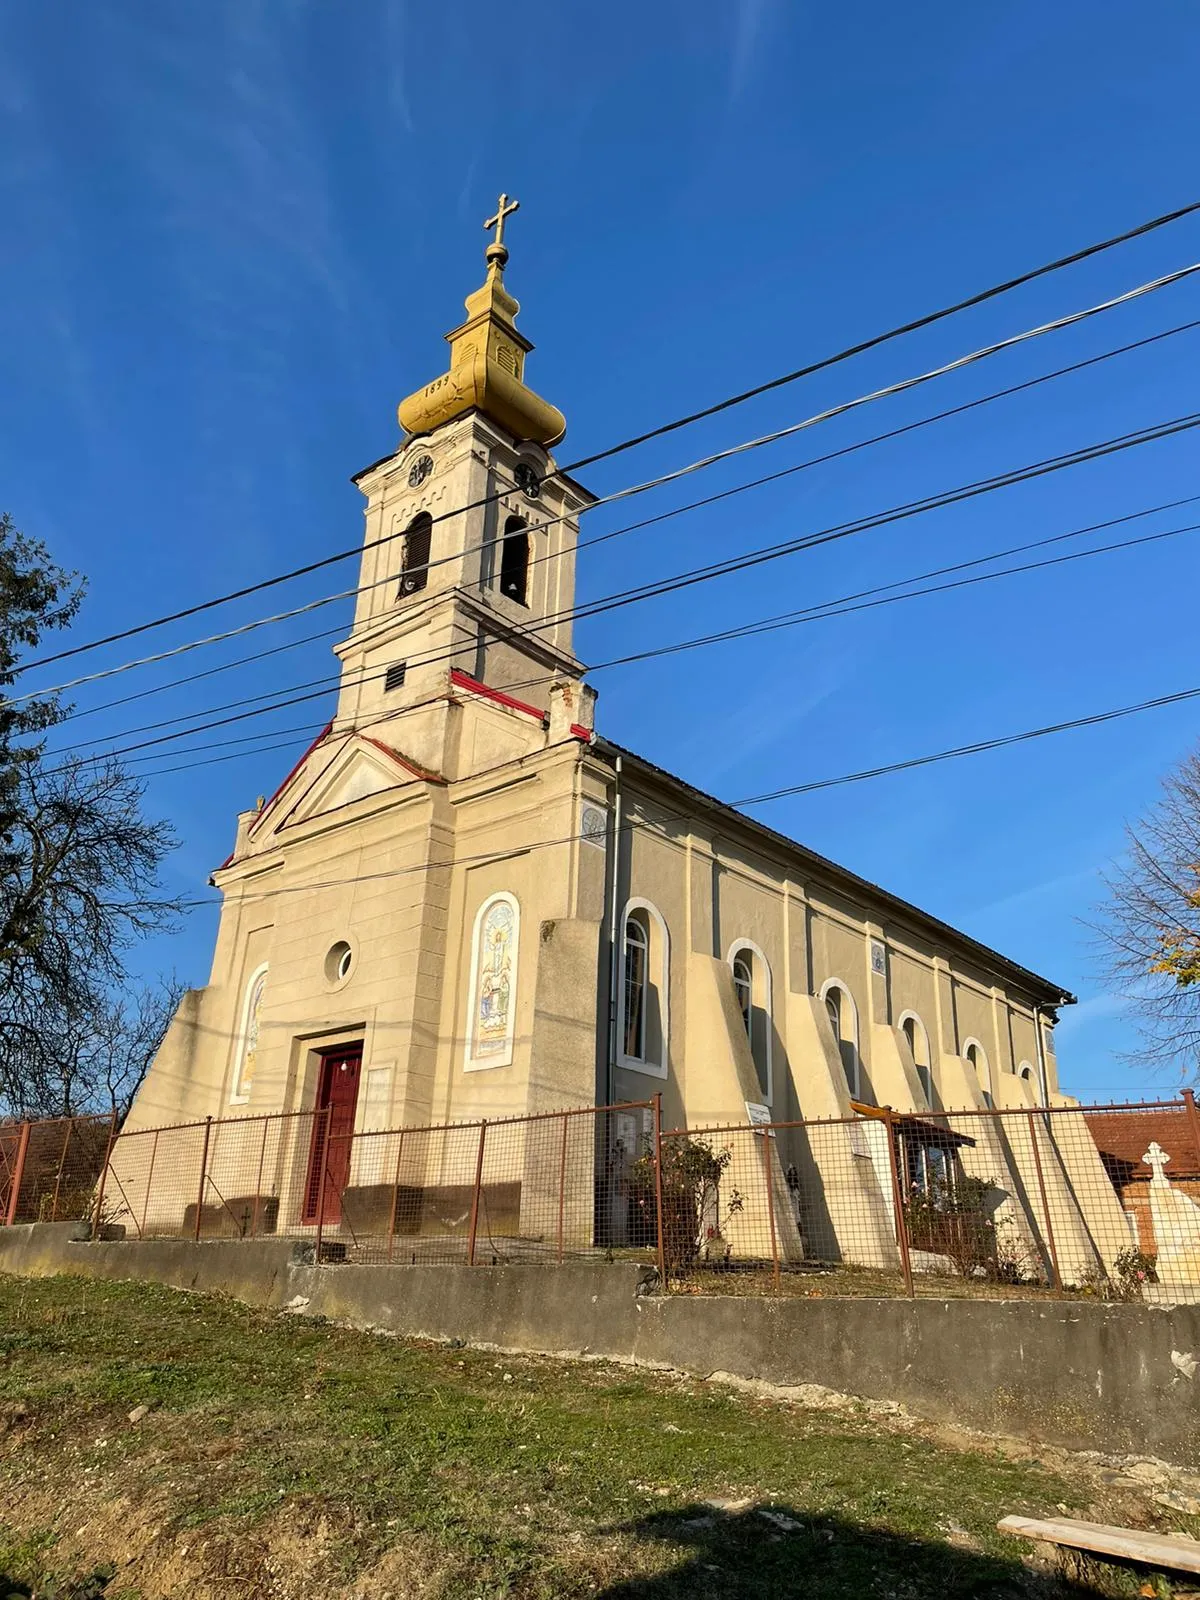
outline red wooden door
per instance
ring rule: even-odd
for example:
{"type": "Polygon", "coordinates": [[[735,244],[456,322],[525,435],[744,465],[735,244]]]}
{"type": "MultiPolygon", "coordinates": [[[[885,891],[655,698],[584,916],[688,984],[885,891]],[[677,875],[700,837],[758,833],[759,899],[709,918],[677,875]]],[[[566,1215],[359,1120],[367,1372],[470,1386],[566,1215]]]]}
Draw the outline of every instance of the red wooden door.
{"type": "Polygon", "coordinates": [[[305,1195],[304,1220],[310,1222],[321,1220],[327,1225],[341,1221],[341,1197],[349,1179],[351,1149],[362,1056],[361,1044],[323,1057],[318,1080],[316,1110],[305,1195]]]}

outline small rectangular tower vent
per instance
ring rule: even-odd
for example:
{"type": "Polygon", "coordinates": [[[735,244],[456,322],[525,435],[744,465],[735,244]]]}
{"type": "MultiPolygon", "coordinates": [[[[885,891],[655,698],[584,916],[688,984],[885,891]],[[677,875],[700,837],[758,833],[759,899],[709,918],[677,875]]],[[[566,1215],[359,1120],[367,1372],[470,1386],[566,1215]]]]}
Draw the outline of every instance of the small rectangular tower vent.
{"type": "Polygon", "coordinates": [[[391,665],[386,669],[384,686],[385,692],[395,691],[404,685],[406,674],[406,662],[399,662],[391,665]]]}

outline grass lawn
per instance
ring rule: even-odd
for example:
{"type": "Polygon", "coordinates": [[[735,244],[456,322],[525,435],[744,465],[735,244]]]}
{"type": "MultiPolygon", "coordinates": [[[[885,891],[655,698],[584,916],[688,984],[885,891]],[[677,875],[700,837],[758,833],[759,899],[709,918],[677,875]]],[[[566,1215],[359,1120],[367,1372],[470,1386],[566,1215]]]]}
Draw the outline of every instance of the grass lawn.
{"type": "Polygon", "coordinates": [[[411,1343],[142,1285],[0,1277],[0,1600],[31,1593],[54,1600],[336,1596],[350,1599],[604,1596],[606,1600],[798,1595],[824,1600],[869,1596],[1001,1597],[1068,1593],[1021,1562],[1028,1551],[994,1532],[999,1515],[1064,1511],[1186,1531],[1186,1520],[1103,1482],[1099,1470],[1060,1453],[1037,1460],[864,1407],[811,1410],[668,1375],[411,1343]]]}

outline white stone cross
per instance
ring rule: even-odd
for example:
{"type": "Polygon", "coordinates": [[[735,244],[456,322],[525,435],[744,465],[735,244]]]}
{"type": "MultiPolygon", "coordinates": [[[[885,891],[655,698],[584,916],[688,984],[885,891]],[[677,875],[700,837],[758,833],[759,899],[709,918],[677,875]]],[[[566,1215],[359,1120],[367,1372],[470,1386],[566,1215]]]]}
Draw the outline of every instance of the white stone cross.
{"type": "Polygon", "coordinates": [[[1144,1163],[1150,1165],[1153,1170],[1152,1182],[1166,1184],[1167,1180],[1163,1169],[1170,1162],[1171,1158],[1156,1141],[1152,1141],[1149,1149],[1142,1158],[1144,1163]]]}

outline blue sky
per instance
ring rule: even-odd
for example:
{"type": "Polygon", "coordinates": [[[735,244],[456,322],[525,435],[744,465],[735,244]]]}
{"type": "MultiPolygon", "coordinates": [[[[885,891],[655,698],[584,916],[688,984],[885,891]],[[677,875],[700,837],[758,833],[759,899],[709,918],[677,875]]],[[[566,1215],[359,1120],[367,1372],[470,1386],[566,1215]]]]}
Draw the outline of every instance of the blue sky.
{"type": "MultiPolygon", "coordinates": [[[[1109,3],[820,7],[777,0],[661,0],[659,5],[304,3],[11,0],[0,12],[0,201],[6,221],[0,304],[0,505],[90,580],[81,641],[353,544],[363,525],[350,474],[395,447],[397,400],[442,370],[442,336],[481,277],[482,220],[502,188],[520,197],[508,277],[535,343],[528,379],[568,414],[567,461],[1197,197],[1199,14],[1180,0],[1147,10],[1109,3]]],[[[1200,684],[1194,641],[1198,534],[599,675],[601,730],[729,800],[1200,684]]],[[[1085,926],[1124,828],[1196,738],[1200,711],[1185,705],[1081,733],[758,808],[755,814],[1080,993],[1058,1036],[1065,1085],[1090,1097],[1170,1086],[1123,1062],[1129,1027],[1100,979],[1085,926]]],[[[580,599],[884,508],[1193,409],[1198,330],[582,554],[580,599]]],[[[578,653],[593,661],[807,604],[1198,492],[1195,435],[1185,435],[580,625],[578,653]]],[[[1200,260],[1200,221],[1191,220],[585,473],[606,493],[1200,260]]],[[[647,514],[1200,316],[1193,281],[638,501],[647,514]]],[[[235,813],[278,782],[327,708],[318,701],[233,730],[281,747],[169,775],[148,761],[148,806],[179,829],[171,886],[195,893],[231,846],[235,813]]],[[[68,724],[62,745],[323,676],[334,662],[324,640],[68,724]]],[[[140,954],[143,967],[206,980],[215,916],[205,910],[140,954]]],[[[346,566],[216,614],[228,624],[353,583],[346,566]]],[[[79,710],[185,675],[178,663],[77,692],[79,710]]],[[[341,605],[269,636],[276,645],[349,617],[341,605]]],[[[187,657],[195,673],[246,654],[246,642],[187,657]]],[[[592,534],[634,519],[617,508],[593,513],[592,534]]],[[[1147,519],[1135,532],[1200,520],[1200,511],[1147,519]]],[[[193,623],[153,635],[164,647],[200,631],[193,623]]],[[[120,645],[83,658],[98,667],[134,653],[120,645]]]]}

